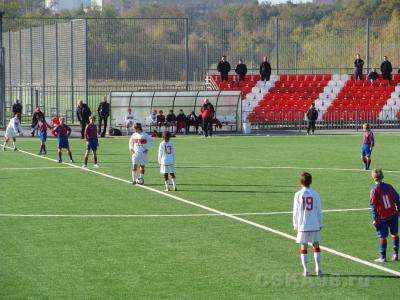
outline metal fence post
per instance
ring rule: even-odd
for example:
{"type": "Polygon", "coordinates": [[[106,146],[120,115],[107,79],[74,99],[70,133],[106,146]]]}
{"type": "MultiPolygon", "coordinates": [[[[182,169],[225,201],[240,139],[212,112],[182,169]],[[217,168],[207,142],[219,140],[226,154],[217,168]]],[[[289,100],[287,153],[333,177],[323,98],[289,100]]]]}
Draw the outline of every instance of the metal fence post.
{"type": "Polygon", "coordinates": [[[189,27],[188,29],[189,23],[189,19],[187,18],[185,18],[184,35],[185,33],[185,72],[186,76],[185,80],[186,80],[185,84],[186,86],[186,90],[189,90],[189,35],[188,37],[189,31],[189,27]]]}
{"type": "Polygon", "coordinates": [[[88,20],[89,19],[85,18],[85,103],[88,103],[88,78],[89,74],[88,57],[88,20]]]}
{"type": "Polygon", "coordinates": [[[276,18],[276,24],[275,28],[276,32],[275,31],[276,39],[275,41],[276,45],[276,73],[279,74],[279,20],[280,19],[276,18]]]}
{"type": "Polygon", "coordinates": [[[3,18],[4,12],[0,10],[0,52],[1,50],[0,57],[0,89],[0,110],[1,108],[0,115],[0,128],[4,128],[5,126],[5,52],[3,46],[3,18]]]}
{"type": "Polygon", "coordinates": [[[46,87],[46,79],[45,60],[45,26],[43,23],[42,28],[42,104],[44,113],[46,113],[46,95],[45,91],[46,87]]]}
{"type": "Polygon", "coordinates": [[[19,52],[18,50],[19,56],[19,95],[18,97],[21,102],[22,103],[23,103],[22,98],[22,32],[20,28],[19,33],[19,52]]]}
{"type": "Polygon", "coordinates": [[[74,63],[74,56],[73,51],[74,47],[73,38],[74,38],[73,33],[73,20],[71,20],[70,23],[70,72],[71,92],[71,122],[74,123],[74,115],[73,111],[74,107],[74,63]]]}
{"type": "Polygon", "coordinates": [[[366,67],[367,74],[369,73],[370,63],[370,20],[368,17],[366,20],[366,63],[367,69],[366,67]]]}
{"type": "Polygon", "coordinates": [[[29,30],[30,38],[30,97],[31,109],[31,113],[33,113],[33,109],[34,105],[33,100],[33,45],[32,30],[32,26],[30,26],[30,32],[29,30]]]}
{"type": "Polygon", "coordinates": [[[55,63],[56,65],[55,67],[56,75],[56,115],[59,116],[59,58],[58,39],[58,22],[56,22],[55,31],[55,51],[56,59],[55,63]]]}

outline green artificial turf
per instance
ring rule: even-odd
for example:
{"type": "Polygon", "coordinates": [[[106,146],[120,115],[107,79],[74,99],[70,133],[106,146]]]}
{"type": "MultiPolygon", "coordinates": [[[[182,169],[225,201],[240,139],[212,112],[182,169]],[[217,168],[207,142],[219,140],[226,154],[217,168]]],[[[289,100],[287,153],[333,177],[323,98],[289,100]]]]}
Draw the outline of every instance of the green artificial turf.
{"type": "MultiPolygon", "coordinates": [[[[144,189],[116,179],[131,180],[131,162],[128,150],[128,138],[106,138],[100,140],[98,172],[113,176],[108,177],[10,149],[0,154],[0,299],[296,299],[372,299],[393,295],[393,287],[399,287],[400,277],[327,252],[322,252],[323,277],[303,278],[298,245],[292,240],[225,216],[209,215],[214,213],[191,204],[198,204],[230,214],[283,212],[280,214],[251,214],[238,217],[293,235],[291,220],[293,194],[299,189],[298,176],[304,170],[313,174],[313,187],[321,194],[323,210],[369,208],[369,191],[372,185],[371,172],[363,171],[360,156],[361,136],[214,137],[207,139],[191,136],[173,139],[176,146],[176,173],[179,192],[168,192],[192,203],[187,203],[156,192],[164,190],[163,179],[156,161],[159,138],[155,142],[146,171],[145,184],[153,190],[144,189]]],[[[322,234],[322,245],[369,262],[378,256],[378,243],[369,210],[325,212],[322,234]]],[[[400,189],[400,167],[398,163],[398,134],[377,134],[371,167],[384,168],[386,181],[400,189]]],[[[85,143],[78,139],[70,139],[76,167],[82,165],[85,143]]],[[[17,143],[20,150],[37,153],[40,145],[38,139],[22,138],[17,143]]],[[[57,159],[55,139],[50,138],[47,144],[48,158],[57,159]]],[[[400,273],[400,262],[387,262],[382,265],[400,273]]],[[[315,268],[310,254],[310,270],[315,268]]],[[[391,255],[391,241],[387,247],[391,255]]]]}

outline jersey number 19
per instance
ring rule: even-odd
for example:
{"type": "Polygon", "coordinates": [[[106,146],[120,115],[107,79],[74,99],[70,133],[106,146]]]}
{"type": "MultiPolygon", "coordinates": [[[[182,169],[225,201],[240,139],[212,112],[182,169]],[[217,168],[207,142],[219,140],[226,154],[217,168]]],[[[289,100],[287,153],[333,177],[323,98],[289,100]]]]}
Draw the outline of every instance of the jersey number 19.
{"type": "Polygon", "coordinates": [[[308,211],[312,211],[313,209],[313,198],[311,197],[302,197],[302,204],[303,210],[308,211]]]}

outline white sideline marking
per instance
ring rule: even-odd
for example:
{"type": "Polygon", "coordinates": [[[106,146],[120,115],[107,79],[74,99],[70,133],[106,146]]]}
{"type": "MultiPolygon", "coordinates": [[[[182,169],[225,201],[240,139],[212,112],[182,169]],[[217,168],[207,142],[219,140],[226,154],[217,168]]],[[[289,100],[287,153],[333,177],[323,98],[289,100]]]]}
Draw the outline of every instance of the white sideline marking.
{"type": "MultiPolygon", "coordinates": [[[[139,217],[148,218],[179,217],[201,217],[216,216],[220,217],[223,215],[214,213],[207,214],[0,214],[0,217],[47,217],[51,218],[54,217],[77,218],[141,218],[139,217]]],[[[288,212],[260,212],[238,213],[230,213],[231,215],[236,216],[266,215],[273,215],[290,214],[294,213],[290,211],[288,212]]],[[[353,209],[342,209],[324,210],[323,213],[336,212],[340,212],[361,211],[370,210],[370,208],[355,208],[353,209]]]]}
{"type": "MultiPolygon", "coordinates": [[[[198,207],[211,212],[237,221],[246,224],[250,225],[263,230],[286,238],[292,240],[296,240],[296,237],[280,231],[234,215],[194,202],[190,201],[174,195],[143,185],[134,185],[137,187],[145,189],[153,192],[173,199],[192,206],[198,207]]],[[[327,252],[370,267],[392,274],[396,276],[400,277],[400,272],[382,266],[344,253],[324,246],[320,246],[321,249],[327,252]]],[[[63,164],[81,169],[87,172],[91,172],[107,178],[113,179],[122,182],[126,183],[131,184],[131,181],[96,171],[95,170],[87,169],[68,163],[63,163],[63,164]]],[[[55,162],[59,162],[57,160],[46,157],[40,156],[36,154],[21,150],[19,152],[36,157],[49,160],[55,162]]]]}

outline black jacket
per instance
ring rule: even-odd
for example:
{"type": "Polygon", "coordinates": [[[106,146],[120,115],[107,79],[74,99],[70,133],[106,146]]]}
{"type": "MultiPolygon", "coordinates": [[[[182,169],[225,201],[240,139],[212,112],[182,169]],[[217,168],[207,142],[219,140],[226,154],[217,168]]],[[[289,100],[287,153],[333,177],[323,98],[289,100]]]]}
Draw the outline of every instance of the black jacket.
{"type": "Polygon", "coordinates": [[[176,118],[178,122],[186,121],[187,119],[187,118],[184,113],[180,113],[176,116],[178,117],[176,118]]]}
{"type": "Polygon", "coordinates": [[[107,118],[109,115],[110,104],[107,102],[101,102],[99,105],[97,110],[99,118],[100,117],[107,118]]]}
{"type": "Polygon", "coordinates": [[[378,73],[373,71],[368,74],[368,79],[377,80],[378,78],[378,73]]]}
{"type": "Polygon", "coordinates": [[[166,121],[169,122],[176,122],[177,118],[176,118],[175,114],[168,114],[166,118],[166,121]]]}
{"type": "Polygon", "coordinates": [[[222,61],[222,59],[218,64],[217,69],[220,73],[227,74],[230,72],[231,68],[230,63],[226,61],[222,61]]]}
{"type": "Polygon", "coordinates": [[[271,73],[271,66],[269,62],[262,62],[260,66],[260,74],[265,75],[270,75],[271,73]]]}
{"type": "Polygon", "coordinates": [[[316,121],[318,118],[318,111],[314,108],[310,108],[307,112],[306,116],[309,121],[316,121]]]}
{"type": "Polygon", "coordinates": [[[78,119],[80,123],[88,123],[89,119],[89,118],[91,115],[91,111],[87,104],[82,104],[82,106],[78,106],[76,113],[78,119]]]}
{"type": "Polygon", "coordinates": [[[37,111],[35,111],[32,116],[32,124],[36,124],[37,123],[39,118],[45,119],[44,118],[44,113],[41,111],[35,112],[37,111]]]}
{"type": "Polygon", "coordinates": [[[247,66],[245,64],[241,63],[242,64],[238,64],[235,70],[236,74],[240,75],[244,75],[243,76],[247,74],[247,66]]]}
{"type": "Polygon", "coordinates": [[[16,103],[12,106],[12,110],[14,114],[21,113],[22,113],[22,105],[20,103],[16,103]]]}
{"type": "Polygon", "coordinates": [[[365,62],[361,59],[356,59],[354,62],[354,66],[356,70],[362,71],[364,63],[365,62]]]}
{"type": "Polygon", "coordinates": [[[388,61],[383,61],[381,65],[380,69],[383,75],[384,74],[391,74],[392,70],[392,66],[390,62],[388,61]]]}

